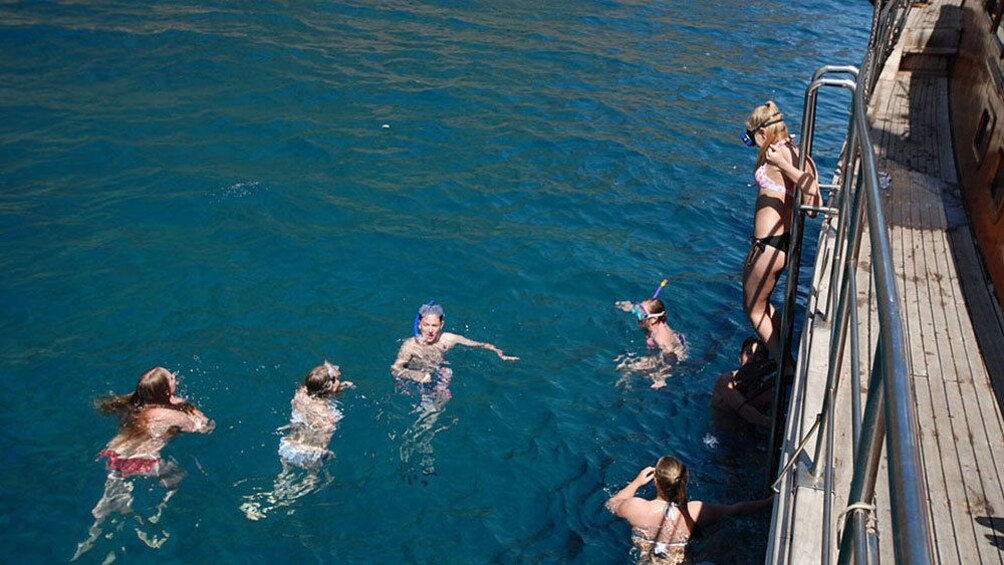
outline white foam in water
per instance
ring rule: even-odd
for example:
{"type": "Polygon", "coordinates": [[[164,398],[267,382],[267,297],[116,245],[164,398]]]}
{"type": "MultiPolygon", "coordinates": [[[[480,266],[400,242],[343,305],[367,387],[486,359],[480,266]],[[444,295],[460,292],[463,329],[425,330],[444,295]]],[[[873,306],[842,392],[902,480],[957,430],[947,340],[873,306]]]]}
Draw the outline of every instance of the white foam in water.
{"type": "Polygon", "coordinates": [[[263,191],[267,191],[267,187],[263,187],[261,183],[257,181],[248,181],[244,182],[238,182],[217,190],[210,195],[213,202],[218,203],[225,201],[242,199],[263,191]]]}
{"type": "Polygon", "coordinates": [[[709,433],[703,437],[703,441],[705,445],[708,449],[713,450],[717,448],[719,441],[716,437],[709,433]]]}

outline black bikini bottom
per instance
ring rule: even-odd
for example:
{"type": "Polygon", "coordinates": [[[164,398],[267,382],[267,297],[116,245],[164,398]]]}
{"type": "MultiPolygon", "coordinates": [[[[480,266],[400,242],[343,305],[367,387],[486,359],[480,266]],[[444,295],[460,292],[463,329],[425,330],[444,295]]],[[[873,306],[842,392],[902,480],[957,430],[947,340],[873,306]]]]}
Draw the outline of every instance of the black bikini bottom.
{"type": "Polygon", "coordinates": [[[749,270],[753,264],[764,250],[766,246],[771,246],[783,252],[787,253],[790,241],[790,237],[788,233],[772,236],[760,238],[750,237],[751,246],[745,261],[745,269],[749,270]]]}

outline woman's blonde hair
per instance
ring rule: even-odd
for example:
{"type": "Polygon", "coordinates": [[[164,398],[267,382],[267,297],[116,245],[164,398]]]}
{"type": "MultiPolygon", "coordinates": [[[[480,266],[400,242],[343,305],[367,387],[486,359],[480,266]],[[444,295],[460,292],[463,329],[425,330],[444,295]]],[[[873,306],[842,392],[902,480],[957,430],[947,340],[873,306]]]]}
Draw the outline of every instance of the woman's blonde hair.
{"type": "Polygon", "coordinates": [[[757,106],[747,118],[746,125],[748,130],[755,133],[759,129],[763,128],[765,132],[765,140],[760,148],[757,161],[758,166],[766,162],[766,156],[767,148],[777,141],[790,139],[790,135],[784,120],[785,116],[774,102],[769,100],[762,105],[757,106]]]}
{"type": "Polygon", "coordinates": [[[686,466],[679,460],[671,456],[663,456],[658,461],[655,467],[655,484],[659,492],[665,500],[676,505],[684,518],[689,530],[694,530],[694,519],[689,515],[687,486],[689,479],[689,473],[686,466]]]}

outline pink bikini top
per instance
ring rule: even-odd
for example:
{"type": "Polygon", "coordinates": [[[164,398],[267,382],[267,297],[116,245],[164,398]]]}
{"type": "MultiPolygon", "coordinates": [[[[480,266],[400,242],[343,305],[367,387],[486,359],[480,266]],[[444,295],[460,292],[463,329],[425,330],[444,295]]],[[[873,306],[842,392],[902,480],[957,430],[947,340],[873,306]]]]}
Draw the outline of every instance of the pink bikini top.
{"type": "Polygon", "coordinates": [[[766,171],[767,163],[765,163],[755,170],[755,180],[760,189],[770,192],[778,193],[788,195],[792,195],[792,192],[783,184],[778,183],[774,181],[768,176],[766,171]]]}

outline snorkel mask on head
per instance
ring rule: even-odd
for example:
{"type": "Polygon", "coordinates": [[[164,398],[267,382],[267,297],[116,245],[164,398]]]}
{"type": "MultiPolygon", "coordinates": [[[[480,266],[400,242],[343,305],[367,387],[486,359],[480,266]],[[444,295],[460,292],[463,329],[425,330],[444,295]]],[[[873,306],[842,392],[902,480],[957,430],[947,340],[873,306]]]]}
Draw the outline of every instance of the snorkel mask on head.
{"type": "MultiPolygon", "coordinates": [[[[642,303],[635,303],[632,307],[630,311],[636,316],[639,321],[643,321],[648,319],[657,318],[663,316],[666,312],[652,313],[648,312],[642,303]]],[[[663,279],[651,298],[656,300],[664,287],[668,284],[668,279],[663,279]]]]}
{"type": "Polygon", "coordinates": [[[756,132],[760,129],[783,121],[784,117],[781,113],[776,113],[771,116],[763,123],[752,129],[746,129],[739,139],[748,147],[753,147],[756,145],[755,138],[756,132]]]}
{"type": "Polygon", "coordinates": [[[445,327],[445,315],[443,307],[433,300],[420,307],[416,315],[413,328],[415,337],[421,336],[420,323],[423,318],[428,315],[436,315],[442,320],[445,327]]]}

